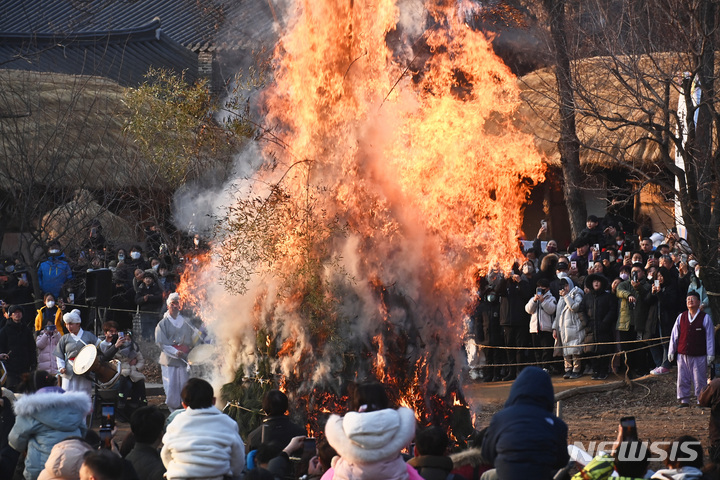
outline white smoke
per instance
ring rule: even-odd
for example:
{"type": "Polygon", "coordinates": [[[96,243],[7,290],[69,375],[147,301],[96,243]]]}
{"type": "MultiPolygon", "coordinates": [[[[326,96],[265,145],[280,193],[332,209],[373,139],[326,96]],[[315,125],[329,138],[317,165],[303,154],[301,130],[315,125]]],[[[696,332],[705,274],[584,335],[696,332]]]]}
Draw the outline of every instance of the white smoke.
{"type": "Polygon", "coordinates": [[[250,194],[254,183],[253,176],[264,161],[259,145],[255,142],[249,142],[235,158],[229,179],[218,175],[207,175],[193,182],[189,182],[178,189],[173,198],[173,217],[176,227],[187,233],[198,233],[206,237],[211,236],[218,217],[222,212],[224,207],[233,203],[236,194],[250,194]]]}

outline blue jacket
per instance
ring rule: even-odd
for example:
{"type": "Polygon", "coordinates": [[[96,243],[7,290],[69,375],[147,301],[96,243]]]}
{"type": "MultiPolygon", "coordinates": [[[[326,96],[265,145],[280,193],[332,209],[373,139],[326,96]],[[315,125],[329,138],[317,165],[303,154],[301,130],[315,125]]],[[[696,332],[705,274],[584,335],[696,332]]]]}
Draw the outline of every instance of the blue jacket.
{"type": "Polygon", "coordinates": [[[493,464],[497,471],[498,477],[504,480],[527,479],[530,471],[534,480],[552,479],[557,470],[567,465],[569,458],[567,450],[567,441],[568,429],[566,424],[552,413],[554,402],[554,393],[550,376],[540,368],[530,366],[523,369],[513,384],[507,401],[504,408],[493,416],[482,444],[482,457],[488,463],[493,464]]]}
{"type": "Polygon", "coordinates": [[[71,269],[63,254],[50,257],[39,265],[37,274],[40,287],[43,293],[51,293],[58,299],[62,287],[66,281],[73,278],[71,269]]]}
{"type": "Polygon", "coordinates": [[[68,392],[62,393],[58,388],[49,388],[45,393],[42,389],[36,393],[24,396],[15,402],[14,409],[16,416],[16,421],[8,437],[9,446],[20,452],[27,450],[24,474],[26,480],[35,480],[43,469],[46,461],[54,445],[71,436],[84,436],[86,431],[85,418],[91,410],[91,399],[85,392],[68,392]]]}

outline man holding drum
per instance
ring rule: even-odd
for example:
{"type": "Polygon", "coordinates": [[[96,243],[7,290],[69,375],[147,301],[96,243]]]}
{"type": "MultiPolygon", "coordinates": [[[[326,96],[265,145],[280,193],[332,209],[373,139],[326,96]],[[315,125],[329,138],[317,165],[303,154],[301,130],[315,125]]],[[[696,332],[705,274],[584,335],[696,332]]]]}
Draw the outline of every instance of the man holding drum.
{"type": "MultiPolygon", "coordinates": [[[[81,317],[79,309],[73,309],[72,311],[63,315],[63,320],[68,331],[60,340],[54,353],[56,358],[58,371],[62,377],[62,388],[67,391],[84,391],[92,396],[92,381],[81,375],[76,375],[72,368],[76,357],[85,346],[92,345],[98,348],[101,342],[93,333],[83,330],[81,326],[81,317]]],[[[122,341],[107,350],[99,357],[103,360],[111,359],[122,345],[122,341]]],[[[102,352],[98,351],[98,356],[102,352]]]]}
{"type": "Polygon", "coordinates": [[[180,313],[180,297],[178,293],[171,293],[166,300],[168,309],[156,327],[155,332],[156,343],[162,350],[159,361],[161,366],[163,386],[166,394],[166,403],[171,412],[182,408],[181,390],[189,378],[187,356],[189,352],[199,340],[199,332],[189,324],[180,313]]]}

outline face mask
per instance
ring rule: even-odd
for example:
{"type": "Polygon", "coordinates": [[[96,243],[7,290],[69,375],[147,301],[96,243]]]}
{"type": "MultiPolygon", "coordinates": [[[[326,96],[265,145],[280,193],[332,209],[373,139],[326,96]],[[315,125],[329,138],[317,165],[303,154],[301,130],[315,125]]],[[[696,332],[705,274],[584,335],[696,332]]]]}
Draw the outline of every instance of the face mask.
{"type": "Polygon", "coordinates": [[[125,255],[121,254],[118,255],[118,260],[120,261],[124,261],[125,257],[125,255]]]}
{"type": "Polygon", "coordinates": [[[531,273],[533,272],[533,268],[527,265],[525,266],[523,266],[522,273],[526,275],[531,273]]]}
{"type": "Polygon", "coordinates": [[[155,264],[157,265],[152,266],[153,269],[157,271],[159,268],[159,264],[155,264]]]}
{"type": "Polygon", "coordinates": [[[52,255],[57,255],[61,252],[59,250],[55,249],[51,249],[50,251],[49,249],[49,254],[52,255]]]}
{"type": "Polygon", "coordinates": [[[648,275],[647,277],[648,281],[652,281],[653,277],[653,275],[648,275]]]}
{"type": "Polygon", "coordinates": [[[140,259],[141,255],[141,253],[139,252],[131,252],[131,258],[135,260],[140,259]]]}
{"type": "Polygon", "coordinates": [[[619,275],[622,280],[627,280],[629,277],[630,276],[626,273],[622,273],[619,275]]]}
{"type": "Polygon", "coordinates": [[[693,259],[689,261],[688,264],[691,268],[693,268],[697,265],[697,261],[693,259]]]}
{"type": "Polygon", "coordinates": [[[55,301],[49,300],[51,301],[47,301],[46,306],[50,309],[54,307],[55,305],[55,301]]]}
{"type": "Polygon", "coordinates": [[[608,258],[608,259],[610,262],[614,262],[616,259],[616,257],[611,255],[608,258]]]}
{"type": "Polygon", "coordinates": [[[616,243],[618,246],[622,246],[624,242],[623,240],[617,240],[616,243]]]}

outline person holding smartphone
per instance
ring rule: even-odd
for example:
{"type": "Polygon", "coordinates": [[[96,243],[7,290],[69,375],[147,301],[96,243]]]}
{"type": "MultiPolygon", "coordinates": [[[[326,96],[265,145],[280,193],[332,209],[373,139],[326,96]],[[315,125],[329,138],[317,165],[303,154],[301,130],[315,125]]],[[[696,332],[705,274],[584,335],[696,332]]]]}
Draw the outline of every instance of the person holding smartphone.
{"type": "Polygon", "coordinates": [[[590,248],[590,240],[586,237],[581,236],[571,244],[570,248],[576,250],[570,255],[569,259],[571,263],[569,275],[574,278],[579,278],[587,275],[589,263],[593,258],[593,252],[590,248]]]}
{"type": "Polygon", "coordinates": [[[575,286],[570,278],[561,278],[560,283],[560,298],[557,303],[556,316],[552,326],[553,330],[553,338],[559,341],[563,348],[563,356],[565,372],[563,378],[568,379],[576,379],[582,377],[581,357],[584,348],[577,346],[584,343],[585,335],[585,330],[579,314],[583,298],[583,290],[575,286]]]}
{"type": "Polygon", "coordinates": [[[649,465],[650,451],[647,443],[641,442],[638,438],[634,417],[623,417],[620,421],[617,438],[613,446],[612,452],[601,452],[571,479],[575,480],[584,480],[588,479],[599,480],[605,480],[611,478],[615,473],[619,478],[630,479],[644,479],[649,465]]]}
{"type": "MultiPolygon", "coordinates": [[[[648,337],[652,339],[669,336],[676,318],[680,312],[678,306],[679,299],[677,282],[673,282],[671,273],[664,267],[660,267],[654,276],[652,290],[654,301],[650,308],[646,330],[648,337]]],[[[655,368],[650,373],[654,375],[660,375],[670,373],[671,365],[667,358],[668,349],[667,343],[656,342],[650,349],[655,368]]]]}
{"type": "Polygon", "coordinates": [[[547,278],[540,278],[537,282],[536,294],[526,303],[525,310],[531,317],[529,328],[533,347],[546,347],[543,349],[534,350],[536,362],[548,373],[552,373],[553,369],[551,364],[553,351],[552,349],[553,343],[552,327],[557,305],[557,301],[550,290],[550,283],[547,278]]]}
{"type": "Polygon", "coordinates": [[[616,294],[620,304],[618,320],[616,328],[620,338],[622,350],[629,351],[627,367],[631,376],[635,377],[644,375],[651,369],[645,364],[643,351],[633,352],[639,345],[631,342],[642,339],[645,329],[648,316],[648,311],[652,296],[651,289],[651,284],[647,281],[645,271],[642,265],[634,264],[630,272],[629,278],[619,283],[616,290],[616,294]]]}
{"type": "Polygon", "coordinates": [[[62,336],[58,331],[53,321],[48,321],[44,329],[37,333],[36,339],[36,343],[38,358],[38,368],[49,372],[54,375],[58,374],[57,364],[55,359],[54,352],[62,336]]]}
{"type": "Polygon", "coordinates": [[[613,341],[613,336],[617,318],[617,300],[609,291],[609,283],[605,276],[592,274],[585,279],[585,285],[587,292],[583,298],[581,309],[581,315],[585,318],[584,322],[587,326],[586,344],[598,344],[585,347],[585,353],[590,353],[592,357],[600,357],[590,359],[593,372],[592,380],[603,380],[607,378],[609,369],[609,358],[601,356],[611,351],[609,343],[613,341]]]}

